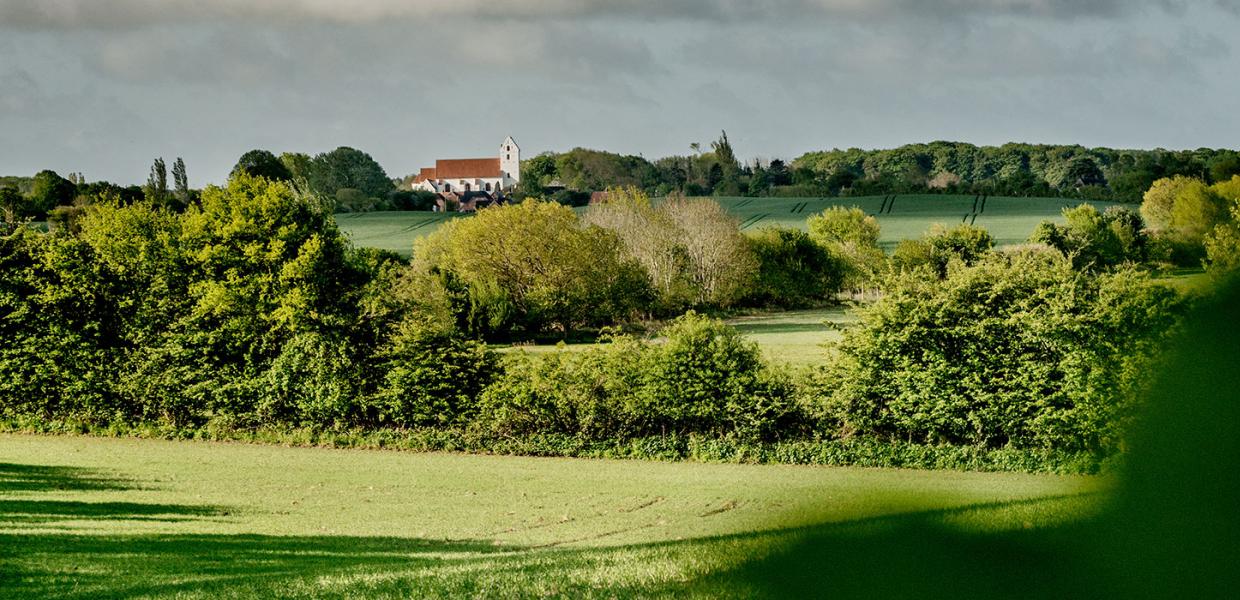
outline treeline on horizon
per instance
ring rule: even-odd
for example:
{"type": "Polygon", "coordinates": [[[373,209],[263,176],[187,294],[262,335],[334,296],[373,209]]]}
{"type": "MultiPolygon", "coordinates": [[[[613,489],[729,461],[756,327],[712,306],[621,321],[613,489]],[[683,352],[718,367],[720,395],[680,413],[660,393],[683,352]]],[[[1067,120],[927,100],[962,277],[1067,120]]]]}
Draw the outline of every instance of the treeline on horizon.
{"type": "Polygon", "coordinates": [[[523,193],[540,197],[551,182],[560,182],[567,190],[555,193],[559,201],[583,201],[577,193],[631,185],[659,197],[673,192],[691,196],[739,196],[838,197],[922,193],[984,193],[993,195],[1035,197],[1064,197],[1137,203],[1153,182],[1166,177],[1189,176],[1211,183],[1226,181],[1240,172],[1240,154],[1228,149],[1168,150],[1126,150],[1078,146],[1011,143],[995,147],[943,141],[876,150],[851,149],[808,152],[788,163],[781,160],[740,162],[725,132],[705,152],[695,144],[691,155],[665,157],[652,161],[639,157],[579,148],[563,153],[544,153],[523,162],[523,193]]]}
{"type": "MultiPolygon", "coordinates": [[[[692,143],[691,154],[650,159],[579,147],[564,153],[544,152],[522,162],[522,182],[512,195],[514,199],[541,198],[576,207],[588,203],[591,192],[632,186],[658,198],[673,193],[686,196],[833,197],[920,193],[959,193],[1033,197],[1063,197],[1136,203],[1156,180],[1172,177],[1192,177],[1208,185],[1223,182],[1240,173],[1240,152],[1228,149],[1166,150],[1130,150],[1063,145],[1011,143],[996,147],[941,141],[876,150],[851,149],[808,152],[790,162],[780,160],[741,162],[725,132],[707,147],[692,143]]],[[[430,210],[435,202],[432,194],[409,190],[413,177],[393,178],[367,153],[353,148],[342,147],[316,155],[255,149],[241,156],[232,171],[293,183],[332,202],[332,211],[430,210]]],[[[67,222],[86,203],[106,192],[129,202],[144,197],[183,207],[197,191],[189,187],[183,161],[175,161],[171,185],[163,159],[156,159],[146,185],[122,186],[103,181],[89,182],[80,172],[63,176],[47,169],[31,177],[0,176],[0,209],[15,217],[67,222]]]]}

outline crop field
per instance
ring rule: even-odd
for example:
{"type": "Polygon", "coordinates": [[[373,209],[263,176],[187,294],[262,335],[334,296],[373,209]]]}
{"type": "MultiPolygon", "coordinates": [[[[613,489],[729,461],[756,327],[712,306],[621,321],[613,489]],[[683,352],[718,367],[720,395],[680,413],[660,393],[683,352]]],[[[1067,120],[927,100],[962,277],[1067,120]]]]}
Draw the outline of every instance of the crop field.
{"type": "Polygon", "coordinates": [[[1106,482],[1097,478],[1038,475],[501,457],[101,438],[0,435],[0,596],[17,598],[180,597],[466,597],[489,596],[644,597],[652,595],[747,595],[720,577],[805,532],[831,528],[861,531],[914,519],[928,520],[952,531],[988,533],[1055,527],[1092,514],[1106,482]]]}
{"type": "MultiPolygon", "coordinates": [[[[988,197],[984,203],[971,195],[909,195],[890,197],[881,196],[846,198],[715,198],[739,220],[742,231],[772,225],[804,229],[808,217],[831,206],[856,206],[877,217],[882,229],[881,245],[889,249],[902,240],[921,237],[933,224],[951,225],[967,222],[986,228],[1000,245],[1024,242],[1039,222],[1049,219],[1062,222],[1061,209],[1081,204],[1079,200],[1055,198],[988,197]]],[[[458,215],[424,212],[376,212],[335,215],[340,226],[356,245],[390,250],[409,256],[414,239],[433,232],[440,224],[458,215]]],[[[1103,210],[1114,203],[1090,202],[1103,210]]]]}
{"type": "MultiPolygon", "coordinates": [[[[987,229],[1000,245],[1020,243],[1027,239],[1039,222],[1046,220],[1063,221],[1061,213],[1063,208],[1079,205],[1081,200],[1053,198],[988,197],[983,204],[980,198],[970,195],[906,195],[847,198],[721,198],[717,199],[727,210],[741,220],[742,231],[769,225],[776,225],[804,229],[807,217],[833,206],[856,206],[877,218],[881,227],[880,243],[889,249],[902,240],[920,237],[936,223],[949,226],[961,223],[970,223],[987,229]]],[[[1114,203],[1091,202],[1101,210],[1114,203]]]]}
{"type": "Polygon", "coordinates": [[[349,238],[355,246],[374,248],[396,252],[407,257],[411,254],[413,241],[417,238],[431,233],[446,221],[462,216],[458,213],[439,213],[424,211],[387,211],[364,213],[342,213],[334,215],[340,228],[349,238]]]}

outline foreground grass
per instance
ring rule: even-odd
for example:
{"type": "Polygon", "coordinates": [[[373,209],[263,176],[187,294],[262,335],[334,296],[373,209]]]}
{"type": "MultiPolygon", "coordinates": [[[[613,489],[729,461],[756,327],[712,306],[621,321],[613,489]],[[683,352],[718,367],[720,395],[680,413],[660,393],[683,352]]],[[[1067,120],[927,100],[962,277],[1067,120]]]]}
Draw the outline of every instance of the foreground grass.
{"type": "Polygon", "coordinates": [[[721,576],[812,531],[877,529],[907,519],[930,520],[956,531],[987,532],[1050,528],[1091,513],[1103,482],[1092,478],[1034,475],[526,458],[315,449],[196,442],[0,435],[0,595],[11,597],[341,597],[552,596],[746,595],[721,576]]]}

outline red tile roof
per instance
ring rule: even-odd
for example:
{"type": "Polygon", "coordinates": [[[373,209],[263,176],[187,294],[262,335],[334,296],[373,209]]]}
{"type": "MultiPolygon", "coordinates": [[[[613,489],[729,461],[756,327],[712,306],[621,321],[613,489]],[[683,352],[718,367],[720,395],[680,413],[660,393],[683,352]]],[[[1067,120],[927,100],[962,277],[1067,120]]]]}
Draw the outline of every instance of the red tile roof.
{"type": "Polygon", "coordinates": [[[420,172],[416,177],[414,181],[416,183],[420,183],[427,180],[432,180],[436,179],[436,168],[422,168],[420,172]]]}
{"type": "Polygon", "coordinates": [[[497,178],[501,176],[500,159],[496,158],[437,160],[433,178],[446,180],[455,179],[490,178],[497,178]]]}

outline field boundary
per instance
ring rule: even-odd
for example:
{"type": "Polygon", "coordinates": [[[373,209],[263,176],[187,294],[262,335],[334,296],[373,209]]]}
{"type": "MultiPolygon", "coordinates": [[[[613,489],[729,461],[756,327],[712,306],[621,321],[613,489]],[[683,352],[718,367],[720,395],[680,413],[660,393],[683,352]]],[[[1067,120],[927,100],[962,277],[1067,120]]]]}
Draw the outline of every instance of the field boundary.
{"type": "Polygon", "coordinates": [[[716,438],[695,434],[606,440],[589,440],[564,434],[539,434],[521,437],[495,437],[460,429],[398,429],[323,431],[301,429],[222,430],[209,428],[190,430],[144,426],[109,425],[100,426],[77,423],[18,423],[0,421],[0,433],[32,435],[80,435],[100,437],[222,442],[314,448],[356,449],[517,456],[744,464],[776,464],[836,467],[895,468],[930,470],[1072,474],[1095,474],[1112,470],[1123,456],[1106,457],[1084,452],[1004,448],[995,449],[970,446],[930,445],[868,439],[834,440],[793,440],[774,442],[748,441],[730,437],[716,438]]]}

